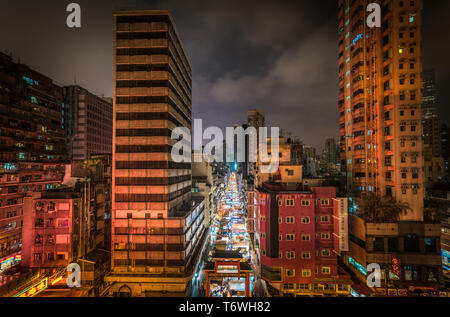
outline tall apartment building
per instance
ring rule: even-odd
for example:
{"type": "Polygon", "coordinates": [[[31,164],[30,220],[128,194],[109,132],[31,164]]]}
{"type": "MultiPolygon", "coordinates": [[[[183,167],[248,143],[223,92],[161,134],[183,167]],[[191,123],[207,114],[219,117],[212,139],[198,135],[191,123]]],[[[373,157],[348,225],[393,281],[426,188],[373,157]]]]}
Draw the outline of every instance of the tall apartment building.
{"type": "Polygon", "coordinates": [[[336,140],[332,138],[325,140],[324,156],[324,160],[325,159],[327,163],[338,163],[339,159],[338,148],[336,144],[336,140]]]}
{"type": "Polygon", "coordinates": [[[313,187],[308,190],[304,189],[301,183],[266,183],[256,189],[255,195],[256,229],[255,235],[257,240],[255,243],[260,249],[261,277],[284,296],[350,296],[351,277],[340,269],[338,263],[338,254],[347,250],[347,238],[345,226],[347,219],[347,198],[336,198],[335,187],[313,187]],[[345,228],[341,231],[341,221],[345,228]]]}
{"type": "Polygon", "coordinates": [[[349,265],[362,273],[361,279],[365,278],[363,269],[370,263],[380,263],[384,275],[383,284],[397,287],[418,284],[437,285],[442,276],[439,270],[440,259],[438,250],[440,225],[424,223],[423,207],[424,199],[421,93],[421,49],[422,1],[372,1],[381,4],[382,24],[381,28],[369,28],[366,23],[368,14],[366,10],[369,2],[362,0],[339,0],[339,95],[341,159],[343,170],[347,178],[347,190],[350,196],[350,244],[349,265]],[[400,217],[400,222],[393,221],[387,224],[367,223],[358,216],[358,197],[371,192],[381,196],[390,196],[407,203],[412,209],[400,217]],[[392,273],[391,256],[398,258],[401,264],[401,277],[392,273]]]}
{"type": "Polygon", "coordinates": [[[15,63],[10,56],[0,53],[0,266],[0,274],[19,262],[21,258],[22,237],[23,203],[24,196],[29,192],[35,192],[56,187],[61,182],[64,175],[64,165],[68,158],[66,151],[65,138],[62,123],[62,88],[53,82],[53,80],[22,64],[15,63]]]}
{"type": "Polygon", "coordinates": [[[248,111],[248,126],[250,126],[254,127],[258,130],[260,127],[264,127],[265,125],[265,115],[264,111],[258,110],[252,110],[248,111]]]}
{"type": "Polygon", "coordinates": [[[64,100],[62,112],[64,128],[66,132],[69,154],[75,160],[88,160],[92,155],[101,154],[112,154],[112,132],[113,104],[106,98],[102,98],[77,85],[63,87],[64,100]]]}
{"type": "Polygon", "coordinates": [[[436,84],[436,78],[434,68],[429,70],[424,70],[422,74],[422,114],[423,118],[436,117],[438,116],[438,92],[436,84]]]}
{"type": "Polygon", "coordinates": [[[438,112],[438,94],[437,90],[434,70],[427,70],[422,73],[422,121],[423,129],[424,163],[424,179],[426,188],[430,188],[435,182],[442,182],[445,178],[445,167],[442,149],[441,122],[438,112]]]}
{"type": "Polygon", "coordinates": [[[64,266],[83,257],[100,248],[104,249],[109,247],[105,245],[106,237],[106,224],[110,215],[110,186],[111,170],[110,166],[111,158],[107,155],[94,157],[90,160],[75,162],[71,165],[66,165],[66,170],[64,182],[60,188],[48,190],[26,196],[24,200],[24,230],[25,234],[23,238],[23,266],[34,268],[56,268],[64,266]]]}
{"type": "Polygon", "coordinates": [[[185,295],[189,293],[193,274],[206,236],[203,223],[204,200],[191,200],[191,163],[175,163],[171,157],[171,148],[177,141],[170,138],[173,128],[182,126],[191,129],[191,66],[170,13],[165,10],[149,11],[122,11],[114,13],[114,89],[113,156],[112,258],[112,274],[105,279],[112,283],[110,294],[117,296],[151,296],[165,294],[185,295]]]}
{"type": "Polygon", "coordinates": [[[447,124],[443,123],[441,127],[441,134],[442,154],[444,159],[445,179],[446,182],[449,182],[450,178],[450,128],[447,124]]]}
{"type": "Polygon", "coordinates": [[[210,227],[214,219],[214,212],[215,214],[214,204],[213,187],[214,189],[213,168],[212,163],[209,163],[204,159],[202,151],[192,151],[192,197],[203,197],[205,201],[204,216],[204,221],[205,227],[210,227]]]}

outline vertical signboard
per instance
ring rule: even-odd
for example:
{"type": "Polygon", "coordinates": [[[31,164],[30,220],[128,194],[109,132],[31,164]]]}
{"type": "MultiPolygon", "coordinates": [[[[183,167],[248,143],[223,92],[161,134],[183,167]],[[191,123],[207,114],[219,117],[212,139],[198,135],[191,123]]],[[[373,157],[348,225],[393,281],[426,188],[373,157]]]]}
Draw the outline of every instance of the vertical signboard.
{"type": "Polygon", "coordinates": [[[391,255],[391,257],[392,273],[394,274],[398,277],[400,278],[401,276],[401,270],[400,263],[400,259],[396,257],[391,255]]]}
{"type": "Polygon", "coordinates": [[[341,252],[349,251],[348,238],[348,203],[347,198],[335,198],[334,201],[334,215],[335,235],[338,239],[335,239],[335,249],[338,254],[341,254],[341,252]]]}

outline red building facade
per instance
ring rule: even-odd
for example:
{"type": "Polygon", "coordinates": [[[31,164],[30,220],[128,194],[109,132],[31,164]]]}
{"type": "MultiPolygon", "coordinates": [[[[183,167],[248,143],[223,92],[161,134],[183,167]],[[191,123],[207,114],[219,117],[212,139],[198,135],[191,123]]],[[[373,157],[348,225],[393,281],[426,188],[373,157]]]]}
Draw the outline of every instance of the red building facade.
{"type": "Polygon", "coordinates": [[[338,210],[340,201],[346,198],[336,198],[336,189],[332,187],[314,187],[307,191],[292,188],[279,184],[265,184],[256,190],[256,198],[255,219],[257,231],[256,238],[260,247],[261,273],[264,280],[277,289],[284,295],[309,296],[318,294],[335,296],[340,295],[349,295],[351,279],[339,269],[338,264],[339,243],[336,241],[346,233],[340,231],[335,220],[340,218],[338,210]]]}

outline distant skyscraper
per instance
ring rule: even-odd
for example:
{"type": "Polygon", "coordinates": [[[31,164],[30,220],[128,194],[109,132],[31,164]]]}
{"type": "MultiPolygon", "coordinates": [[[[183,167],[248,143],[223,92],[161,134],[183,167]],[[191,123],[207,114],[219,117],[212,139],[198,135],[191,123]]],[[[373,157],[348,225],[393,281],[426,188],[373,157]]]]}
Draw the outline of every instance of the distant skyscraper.
{"type": "Polygon", "coordinates": [[[150,296],[168,293],[184,296],[189,293],[189,286],[200,257],[200,249],[206,236],[203,224],[203,201],[191,201],[191,163],[175,163],[171,158],[171,148],[177,141],[170,138],[173,128],[181,126],[191,129],[191,66],[170,13],[165,10],[149,11],[122,11],[114,13],[114,83],[115,87],[114,108],[112,249],[112,274],[106,279],[113,283],[110,293],[120,296],[150,296]]]}
{"type": "Polygon", "coordinates": [[[442,124],[441,131],[441,132],[442,154],[444,159],[444,171],[445,169],[444,176],[446,181],[449,182],[450,180],[450,129],[446,124],[442,124]]]}
{"type": "Polygon", "coordinates": [[[265,123],[265,116],[264,111],[258,110],[251,110],[249,111],[248,112],[248,126],[251,126],[256,128],[257,130],[258,131],[260,127],[264,127],[265,123]]]}
{"type": "Polygon", "coordinates": [[[76,160],[88,160],[92,155],[101,154],[112,154],[112,128],[113,104],[106,99],[96,96],[80,86],[73,85],[64,87],[63,120],[68,141],[70,156],[76,160]]]}
{"type": "Polygon", "coordinates": [[[423,136],[424,174],[424,179],[426,187],[431,187],[434,183],[443,181],[445,178],[445,172],[444,159],[442,155],[441,121],[438,112],[438,94],[436,86],[434,70],[423,71],[422,84],[422,114],[423,136]]]}
{"type": "Polygon", "coordinates": [[[338,163],[339,157],[337,150],[336,140],[334,139],[327,139],[325,143],[324,155],[325,155],[324,159],[329,163],[338,163]]]}
{"type": "MultiPolygon", "coordinates": [[[[257,137],[257,149],[259,149],[259,128],[264,127],[265,125],[265,115],[264,111],[258,110],[251,110],[249,111],[248,112],[248,116],[247,127],[253,127],[256,129],[257,137]]],[[[250,175],[254,175],[257,173],[256,168],[256,163],[251,163],[247,164],[247,174],[250,175]]],[[[246,149],[247,154],[248,154],[248,150],[246,149]]]]}
{"type": "Polygon", "coordinates": [[[431,70],[427,70],[422,73],[422,115],[424,119],[432,117],[438,117],[438,94],[436,85],[435,74],[435,70],[433,69],[431,70]]]}

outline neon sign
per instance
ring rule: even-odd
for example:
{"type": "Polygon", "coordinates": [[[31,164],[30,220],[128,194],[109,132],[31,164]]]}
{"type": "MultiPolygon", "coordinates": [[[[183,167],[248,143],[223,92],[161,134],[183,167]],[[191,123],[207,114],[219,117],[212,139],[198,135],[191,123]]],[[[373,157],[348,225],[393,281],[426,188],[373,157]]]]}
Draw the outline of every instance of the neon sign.
{"type": "Polygon", "coordinates": [[[367,276],[367,272],[366,268],[356,261],[356,260],[349,256],[349,264],[356,268],[357,270],[366,276],[367,276]]]}
{"type": "Polygon", "coordinates": [[[28,288],[20,293],[17,294],[12,297],[33,297],[40,293],[48,287],[48,278],[46,278],[41,281],[28,288]]]}
{"type": "Polygon", "coordinates": [[[14,266],[20,262],[22,258],[21,252],[20,252],[16,254],[8,257],[6,258],[0,259],[0,273],[14,266]]]}
{"type": "Polygon", "coordinates": [[[352,46],[354,46],[359,39],[363,39],[363,34],[361,34],[363,33],[359,34],[354,38],[352,42],[352,46]]]}
{"type": "Polygon", "coordinates": [[[56,284],[60,281],[61,281],[63,277],[61,276],[58,277],[53,280],[52,279],[51,285],[55,285],[56,284]]]}

